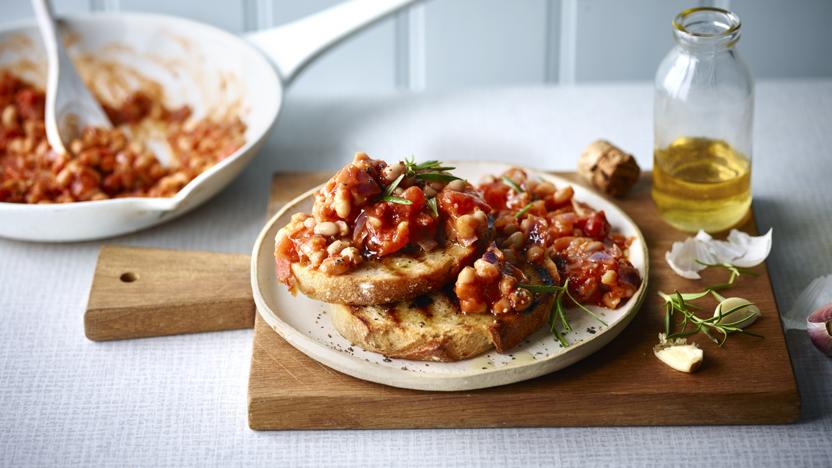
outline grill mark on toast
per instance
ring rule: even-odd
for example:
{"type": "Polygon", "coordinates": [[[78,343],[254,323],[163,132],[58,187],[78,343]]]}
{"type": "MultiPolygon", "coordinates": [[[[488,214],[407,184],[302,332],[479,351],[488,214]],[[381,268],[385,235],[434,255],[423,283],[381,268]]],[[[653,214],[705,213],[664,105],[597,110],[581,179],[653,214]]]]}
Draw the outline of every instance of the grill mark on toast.
{"type": "Polygon", "coordinates": [[[385,308],[384,312],[397,326],[401,326],[401,319],[398,312],[396,305],[392,305],[385,308]]]}

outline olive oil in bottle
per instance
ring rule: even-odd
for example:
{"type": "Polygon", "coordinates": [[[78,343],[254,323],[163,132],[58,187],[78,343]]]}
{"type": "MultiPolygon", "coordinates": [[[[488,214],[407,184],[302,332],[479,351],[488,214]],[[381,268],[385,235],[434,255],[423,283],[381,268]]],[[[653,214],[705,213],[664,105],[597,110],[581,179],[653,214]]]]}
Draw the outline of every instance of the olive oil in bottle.
{"type": "Polygon", "coordinates": [[[688,231],[704,230],[710,232],[722,231],[735,225],[747,215],[751,202],[751,168],[749,160],[724,141],[698,137],[680,137],[665,148],[657,148],[654,153],[652,196],[662,217],[674,227],[688,231]]]}
{"type": "Polygon", "coordinates": [[[751,190],[752,135],[754,106],[754,86],[750,70],[741,58],[736,46],[740,38],[741,23],[737,14],[715,7],[697,7],[682,11],[673,20],[674,46],[660,64],[656,74],[654,101],[654,135],[653,198],[662,218],[676,228],[691,232],[701,229],[710,232],[724,231],[740,223],[748,215],[752,197],[751,190]]]}

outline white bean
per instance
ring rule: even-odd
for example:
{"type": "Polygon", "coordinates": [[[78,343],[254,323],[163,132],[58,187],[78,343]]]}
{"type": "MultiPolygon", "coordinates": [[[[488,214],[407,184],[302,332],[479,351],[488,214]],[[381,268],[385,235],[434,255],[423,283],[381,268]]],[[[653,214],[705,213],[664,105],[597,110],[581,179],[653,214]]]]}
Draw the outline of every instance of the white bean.
{"type": "Polygon", "coordinates": [[[386,182],[391,183],[398,177],[403,173],[405,168],[403,164],[398,163],[386,167],[382,170],[382,174],[386,182]]]}
{"type": "Polygon", "coordinates": [[[474,268],[470,267],[465,267],[460,273],[457,280],[458,284],[466,284],[473,283],[476,277],[474,268]]]}
{"type": "Polygon", "coordinates": [[[475,260],[474,266],[477,276],[481,277],[485,279],[490,280],[495,279],[499,275],[499,271],[496,266],[482,259],[475,260]]]}
{"type": "Polygon", "coordinates": [[[16,123],[17,119],[17,112],[15,106],[10,104],[5,107],[2,113],[2,122],[4,126],[8,127],[12,127],[16,123]]]}
{"type": "Polygon", "coordinates": [[[359,252],[357,248],[353,247],[348,247],[343,249],[340,253],[341,256],[353,260],[357,259],[359,255],[359,252]]]}
{"type": "Polygon", "coordinates": [[[338,216],[343,219],[347,219],[351,211],[351,198],[350,194],[348,190],[342,187],[338,187],[335,192],[334,197],[334,208],[338,216]]]}
{"type": "Polygon", "coordinates": [[[336,224],[339,230],[340,235],[345,236],[350,233],[349,232],[349,228],[348,224],[344,221],[343,220],[339,220],[334,224],[336,224]]]}
{"type": "Polygon", "coordinates": [[[553,202],[557,204],[561,204],[565,203],[571,199],[574,193],[573,187],[567,186],[554,193],[553,202]]]}
{"type": "Polygon", "coordinates": [[[350,245],[340,240],[336,240],[327,247],[327,251],[330,256],[334,255],[340,252],[350,245]]]}
{"type": "Polygon", "coordinates": [[[447,184],[447,188],[450,190],[457,191],[462,191],[464,190],[466,186],[466,182],[464,180],[458,179],[454,179],[456,180],[453,180],[447,184]]]}
{"type": "Polygon", "coordinates": [[[614,286],[617,281],[617,272],[613,270],[608,270],[602,275],[601,282],[606,285],[610,286],[614,286]]]}
{"type": "Polygon", "coordinates": [[[327,236],[333,236],[339,232],[338,228],[336,224],[332,222],[322,222],[316,225],[313,232],[318,235],[327,236]]]}

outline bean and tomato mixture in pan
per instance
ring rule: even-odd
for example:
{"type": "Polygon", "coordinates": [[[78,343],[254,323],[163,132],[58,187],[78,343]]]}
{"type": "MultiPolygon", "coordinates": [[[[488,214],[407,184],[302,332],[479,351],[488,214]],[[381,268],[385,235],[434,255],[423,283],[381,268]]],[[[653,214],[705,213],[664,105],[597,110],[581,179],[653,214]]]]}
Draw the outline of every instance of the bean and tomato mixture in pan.
{"type": "Polygon", "coordinates": [[[80,137],[69,143],[66,154],[59,154],[50,147],[46,139],[44,120],[45,92],[6,71],[0,74],[0,202],[27,203],[61,203],[98,200],[122,197],[170,197],[205,170],[233,153],[245,143],[245,125],[237,116],[222,122],[207,118],[191,119],[191,108],[168,109],[161,102],[140,91],[134,93],[117,106],[102,104],[113,125],[114,129],[84,128],[80,137]],[[152,151],[140,141],[130,138],[125,130],[130,125],[146,121],[164,126],[166,139],[171,149],[172,161],[168,167],[163,166],[152,151]]]}

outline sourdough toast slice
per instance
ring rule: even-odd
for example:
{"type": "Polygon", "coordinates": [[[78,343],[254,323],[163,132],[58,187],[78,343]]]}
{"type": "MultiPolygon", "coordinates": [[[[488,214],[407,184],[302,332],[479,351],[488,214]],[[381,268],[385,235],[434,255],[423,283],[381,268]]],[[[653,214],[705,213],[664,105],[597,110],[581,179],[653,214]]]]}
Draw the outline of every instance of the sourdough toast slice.
{"type": "Polygon", "coordinates": [[[391,357],[414,360],[451,362],[471,358],[496,348],[498,352],[506,352],[518,344],[548,320],[552,303],[551,296],[542,297],[526,311],[496,317],[490,314],[462,314],[454,296],[442,292],[421,296],[409,302],[400,302],[392,305],[356,306],[332,304],[332,324],[341,335],[356,346],[391,357]]]}
{"type": "Polygon", "coordinates": [[[426,361],[458,361],[484,353],[493,348],[489,331],[494,318],[489,314],[477,314],[465,315],[460,313],[454,299],[441,292],[425,296],[421,296],[410,302],[401,302],[390,305],[379,305],[359,307],[337,304],[332,305],[332,322],[339,333],[352,343],[366,350],[397,358],[426,361]]]}
{"type": "Polygon", "coordinates": [[[277,278],[293,291],[299,290],[309,297],[326,302],[359,305],[381,304],[401,301],[433,292],[453,281],[459,272],[484,250],[490,240],[489,217],[490,207],[471,184],[450,174],[453,168],[435,160],[418,163],[410,159],[392,164],[370,158],[366,153],[357,153],[351,162],[342,168],[315,193],[312,213],[296,213],[275,235],[275,269],[277,278]]]}
{"type": "Polygon", "coordinates": [[[325,302],[355,305],[387,304],[392,302],[405,301],[421,295],[436,291],[454,280],[461,269],[472,262],[481,251],[479,243],[469,246],[453,243],[443,248],[411,255],[405,254],[396,254],[373,261],[361,263],[355,270],[343,275],[329,275],[316,269],[296,263],[291,266],[292,272],[297,280],[297,288],[311,298],[325,302]]]}

